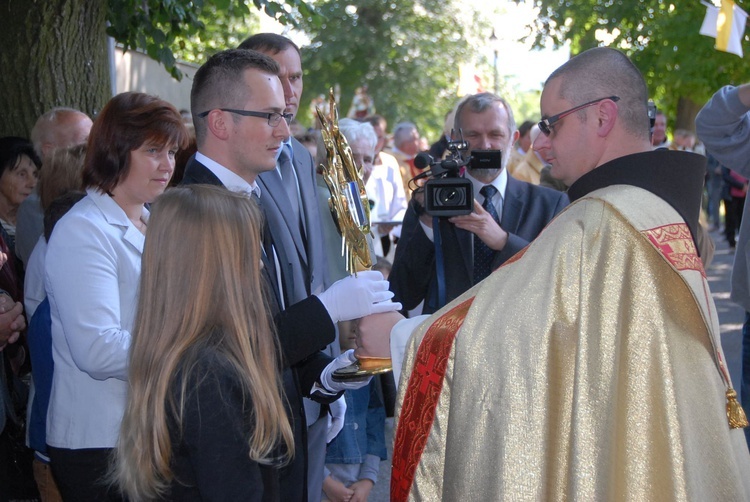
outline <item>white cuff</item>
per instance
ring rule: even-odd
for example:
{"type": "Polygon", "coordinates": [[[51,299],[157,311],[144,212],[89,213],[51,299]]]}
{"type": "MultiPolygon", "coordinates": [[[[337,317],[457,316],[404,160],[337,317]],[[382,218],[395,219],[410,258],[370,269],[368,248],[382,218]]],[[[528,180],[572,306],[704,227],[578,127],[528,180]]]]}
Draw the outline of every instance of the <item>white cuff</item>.
{"type": "Polygon", "coordinates": [[[426,225],[420,220],[419,223],[420,224],[428,239],[432,242],[434,242],[434,232],[432,228],[426,225]]]}
{"type": "Polygon", "coordinates": [[[431,315],[421,315],[411,318],[402,320],[395,324],[391,331],[390,338],[391,358],[394,378],[397,390],[399,384],[400,376],[407,344],[412,334],[416,328],[431,315]]]}

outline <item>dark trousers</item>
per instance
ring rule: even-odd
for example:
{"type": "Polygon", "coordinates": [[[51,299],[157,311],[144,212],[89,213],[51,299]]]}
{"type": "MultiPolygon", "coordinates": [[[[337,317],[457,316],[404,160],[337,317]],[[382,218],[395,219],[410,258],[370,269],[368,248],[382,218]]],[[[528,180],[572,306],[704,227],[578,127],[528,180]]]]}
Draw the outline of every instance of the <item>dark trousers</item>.
{"type": "MultiPolygon", "coordinates": [[[[742,372],[740,388],[740,400],[746,415],[750,418],[750,312],[746,312],[745,321],[742,330],[742,372]]],[[[749,448],[750,446],[750,427],[745,427],[744,432],[749,448]]]]}
{"type": "Polygon", "coordinates": [[[729,201],[724,201],[726,214],[725,221],[725,234],[727,242],[733,247],[736,245],[736,235],[739,231],[741,223],[744,205],[745,201],[745,197],[734,197],[729,201]]]}
{"type": "Polygon", "coordinates": [[[64,501],[89,502],[118,502],[124,500],[117,489],[109,484],[105,479],[111,460],[112,448],[84,449],[61,449],[48,446],[48,452],[51,460],[52,472],[64,501]]]}

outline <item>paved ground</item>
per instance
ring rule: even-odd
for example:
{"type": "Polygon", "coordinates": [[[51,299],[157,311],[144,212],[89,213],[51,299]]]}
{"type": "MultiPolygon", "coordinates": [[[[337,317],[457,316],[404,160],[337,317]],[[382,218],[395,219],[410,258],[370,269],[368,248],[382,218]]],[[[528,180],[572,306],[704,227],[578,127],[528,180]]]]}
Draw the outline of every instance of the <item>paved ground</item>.
{"type": "MultiPolygon", "coordinates": [[[[741,330],[744,319],[744,310],[729,300],[731,270],[734,257],[734,251],[730,249],[719,232],[711,232],[711,237],[715,240],[716,248],[714,259],[707,271],[710,287],[718,310],[722,335],[722,343],[733,383],[739,394],[741,368],[741,330]]],[[[388,490],[390,479],[390,460],[392,451],[393,429],[393,419],[387,419],[386,428],[386,441],[388,448],[389,460],[381,462],[380,471],[380,479],[371,492],[370,502],[389,502],[388,490]]]]}
{"type": "Polygon", "coordinates": [[[707,271],[710,286],[719,315],[722,337],[722,343],[731,376],[735,388],[739,394],[741,369],[741,348],[742,342],[741,331],[744,320],[744,310],[729,300],[730,288],[730,276],[735,252],[729,248],[721,234],[712,231],[711,235],[716,245],[716,252],[713,262],[707,271]]]}

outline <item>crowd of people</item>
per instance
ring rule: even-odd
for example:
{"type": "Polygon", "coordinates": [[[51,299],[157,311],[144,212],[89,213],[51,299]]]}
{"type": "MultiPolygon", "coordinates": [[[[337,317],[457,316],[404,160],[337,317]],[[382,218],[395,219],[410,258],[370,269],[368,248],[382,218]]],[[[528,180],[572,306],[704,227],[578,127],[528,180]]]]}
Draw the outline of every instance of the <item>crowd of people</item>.
{"type": "MultiPolygon", "coordinates": [[[[188,119],[165,99],[132,91],[114,96],[94,119],[72,108],[56,108],[39,117],[28,138],[0,137],[0,500],[87,501],[150,500],[367,501],[386,455],[385,417],[397,418],[390,500],[610,499],[749,500],[747,420],[725,365],[718,320],[704,271],[713,250],[700,213],[705,203],[709,230],[720,228],[719,200],[724,202],[726,240],[737,252],[732,298],[750,312],[745,230],[740,226],[748,183],[750,86],[722,88],[698,116],[697,133],[677,128],[669,141],[664,113],[651,114],[644,77],[620,51],[601,48],[583,52],[550,74],[541,96],[541,121],[519,124],[505,98],[485,91],[448,104],[443,136],[430,145],[411,121],[398,122],[390,133],[363,86],[339,128],[362,175],[371,214],[371,271],[347,271],[338,226],[319,166],[327,162],[324,140],[315,128],[295,130],[304,81],[299,47],[283,36],[263,32],[210,57],[194,75],[188,119]],[[464,161],[459,172],[471,204],[461,214],[435,215],[426,202],[424,161],[464,161]],[[393,373],[342,380],[336,371],[359,363],[357,357],[392,358],[393,373]],[[452,132],[460,131],[465,144],[456,160],[452,132]]],[[[744,333],[742,401],[750,406],[750,313],[744,333]]]]}

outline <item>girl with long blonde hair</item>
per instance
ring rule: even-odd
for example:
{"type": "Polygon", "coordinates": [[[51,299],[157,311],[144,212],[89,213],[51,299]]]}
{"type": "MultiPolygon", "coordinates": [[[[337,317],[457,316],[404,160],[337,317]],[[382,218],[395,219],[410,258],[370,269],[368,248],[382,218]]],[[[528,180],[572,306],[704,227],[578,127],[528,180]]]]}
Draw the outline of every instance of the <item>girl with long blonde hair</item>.
{"type": "Polygon", "coordinates": [[[128,400],[112,473],[124,494],[133,500],[171,499],[180,500],[274,500],[278,487],[273,470],[293,455],[293,434],[283,405],[277,344],[261,285],[261,216],[256,204],[245,195],[235,194],[223,188],[204,185],[170,189],[153,204],[143,256],[138,307],[131,345],[128,400]]]}

